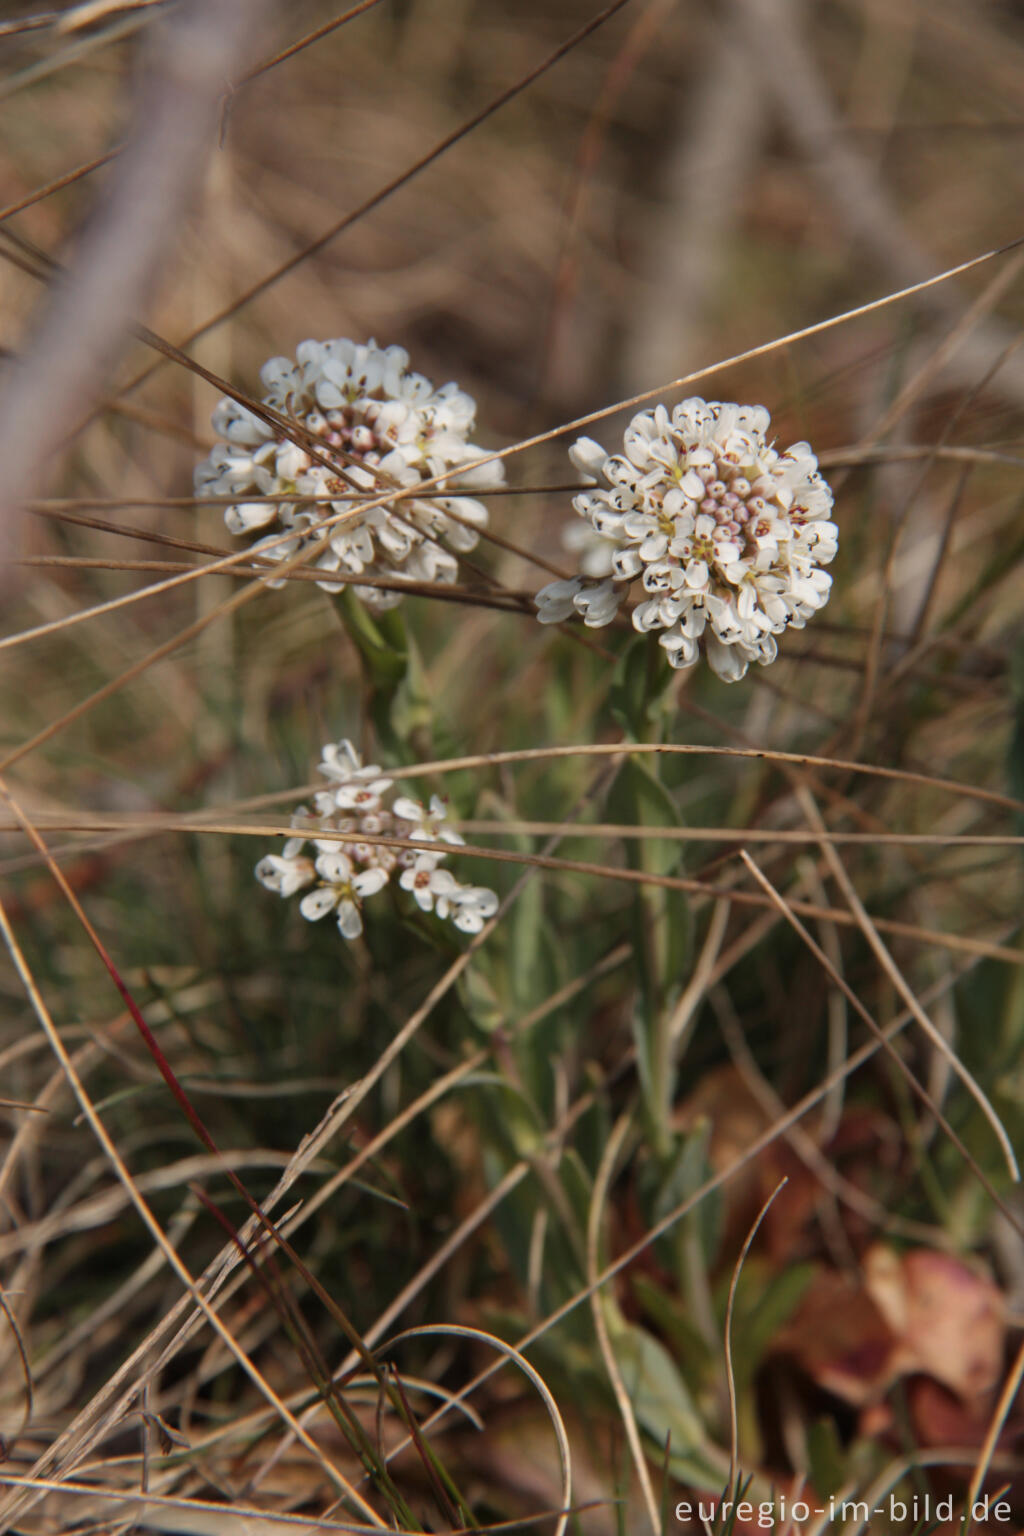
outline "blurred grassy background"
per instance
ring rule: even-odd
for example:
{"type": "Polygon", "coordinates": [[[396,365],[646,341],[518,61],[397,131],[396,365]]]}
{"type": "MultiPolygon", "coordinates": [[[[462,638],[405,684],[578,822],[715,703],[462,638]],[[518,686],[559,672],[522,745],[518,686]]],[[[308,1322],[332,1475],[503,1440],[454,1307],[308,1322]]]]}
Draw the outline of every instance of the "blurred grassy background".
{"type": "MultiPolygon", "coordinates": [[[[634,0],[500,111],[194,345],[204,367],[253,391],[260,363],[312,336],[399,343],[436,383],[453,377],[478,400],[478,442],[503,447],[875,299],[1020,236],[1024,18],[1012,4],[878,0],[720,5],[634,0]]],[[[46,834],[195,1107],[259,1199],[332,1102],[372,1067],[456,951],[427,926],[387,912],[350,951],[259,889],[250,870],[270,839],[208,832],[101,840],[89,820],[220,809],[309,782],[321,743],[349,734],[374,753],[366,682],[332,599],[297,581],[212,624],[10,767],[5,782],[46,834]]],[[[767,1485],[805,1476],[820,1495],[872,1483],[951,1444],[970,1451],[928,1486],[962,1495],[992,1415],[1024,1294],[1024,1241],[886,1059],[875,1059],[805,1125],[811,1149],[780,1140],[630,1268],[614,1292],[644,1445],[657,1479],[673,1434],[667,1500],[724,1482],[730,1444],[721,1334],[728,1283],[748,1225],[784,1171],[792,1181],[766,1220],[736,1305],[741,1467],[767,1485]],[[964,1352],[945,1374],[880,1308],[879,1251],[957,1260],[934,1284],[964,1352]],[[871,1346],[878,1369],[837,1364],[871,1346]]],[[[831,606],[771,667],[730,690],[703,669],[678,679],[669,740],[853,758],[1021,797],[1021,431],[1020,286],[1013,254],[935,289],[719,372],[687,392],[768,404],[781,445],[806,436],[836,484],[841,543],[831,606]],[[937,350],[977,300],[955,350],[937,350]]],[[[472,1323],[513,1339],[587,1282],[586,1220],[612,1124],[634,1095],[631,1043],[630,888],[613,879],[541,875],[285,1203],[309,1194],[473,1050],[463,1086],[415,1117],[295,1238],[303,1261],[362,1332],[519,1163],[516,1186],[425,1282],[403,1321],[472,1323]]],[[[231,1501],[314,1515],[330,1507],[330,1486],[306,1450],[285,1450],[252,1385],[208,1330],[177,1343],[128,1416],[99,1431],[99,1393],[180,1295],[77,1110],[11,971],[2,971],[0,1094],[46,1112],[8,1111],[0,1250],[9,1326],[0,1330],[7,1468],[23,1474],[57,1441],[49,1471],[127,1489],[144,1475],[170,1499],[224,1501],[223,1512],[148,1510],[146,1529],[223,1531],[231,1501]]],[[[193,218],[167,234],[173,253],[147,323],[179,342],[362,205],[596,14],[584,0],[385,0],[236,90],[193,218]]],[[[148,536],[227,549],[220,508],[188,505],[193,464],[212,444],[210,385],[167,363],[142,386],[112,396],[55,469],[24,538],[31,565],[5,613],[4,636],[57,625],[4,650],[0,734],[6,756],[237,590],[219,574],[73,625],[74,613],[160,579],[117,563],[193,557],[148,536]]],[[[841,856],[900,964],[1019,1145],[1022,1107],[1019,856],[1010,809],[925,785],[838,773],[811,782],[831,829],[868,835],[841,856]],[[940,847],[886,845],[894,832],[939,834],[940,847]]],[[[693,900],[687,966],[708,955],[675,1103],[676,1159],[668,1169],[636,1138],[601,1204],[610,1259],[740,1152],[868,1035],[818,961],[784,924],[736,902],[716,930],[709,901],[693,900]]],[[[61,1032],[120,1152],[195,1276],[226,1238],[189,1188],[197,1178],[235,1224],[245,1209],[182,1118],[67,905],[19,831],[3,832],[5,903],[61,1032]]],[[[426,757],[618,738],[606,710],[609,662],[519,616],[410,598],[403,609],[423,660],[423,709],[412,744],[426,757]]],[[[122,140],[145,9],[58,37],[52,27],[1,36],[0,161],[7,209],[122,140]]],[[[533,1353],[570,1424],[585,1533],[648,1528],[588,1307],[580,1308],[533,1353]]],[[[559,1503],[550,1426],[532,1390],[507,1371],[475,1398],[487,1429],[449,1428],[438,1441],[476,1521],[520,1520],[559,1503]]],[[[765,831],[806,826],[790,781],[773,765],[678,758],[663,769],[685,826],[765,831]]],[[[464,817],[560,819],[593,787],[595,765],[556,761],[434,779],[464,817]]],[[[569,497],[568,437],[514,457],[490,524],[519,548],[560,562],[569,497]]],[[[225,1303],[225,1321],[278,1393],[301,1394],[311,1380],[278,1312],[252,1277],[225,1303]]],[[[0,255],[25,256],[24,242],[73,261],[75,233],[111,171],[103,167],[12,215],[0,229],[0,255]]],[[[991,1131],[943,1057],[916,1035],[900,1049],[1002,1194],[1008,1183],[991,1131]]],[[[856,927],[819,921],[814,932],[875,1019],[891,1023],[903,1001],[856,927]]],[[[823,907],[844,905],[815,844],[754,848],[777,886],[823,907]]],[[[441,1337],[402,1348],[401,1369],[452,1390],[494,1357],[483,1346],[441,1337]]],[[[15,352],[27,334],[41,285],[8,258],[0,264],[0,345],[15,352]]],[[[68,1495],[37,1503],[17,1531],[121,1528],[104,1500],[68,1495]]],[[[326,4],[279,5],[258,57],[265,59],[338,14],[326,4]]],[[[286,1264],[297,1307],[333,1369],[346,1350],[335,1320],[286,1264]]],[[[413,1456],[396,1476],[426,1530],[457,1526],[413,1456]]],[[[735,881],[735,844],[711,837],[671,867],[693,879],[735,881]]],[[[527,559],[491,547],[484,563],[513,590],[546,580],[527,559]]],[[[622,846],[598,836],[559,851],[621,868],[622,846]]],[[[1013,1480],[1019,1409],[1009,1421],[989,1487],[1013,1480]]],[[[355,1463],[322,1413],[318,1443],[352,1474],[355,1463]]],[[[508,892],[513,871],[473,862],[470,874],[508,892]]],[[[134,343],[118,381],[132,382],[153,356],[134,343]]],[[[349,1394],[373,1436],[374,1386],[349,1394]]],[[[613,444],[627,413],[589,430],[613,444]]]]}

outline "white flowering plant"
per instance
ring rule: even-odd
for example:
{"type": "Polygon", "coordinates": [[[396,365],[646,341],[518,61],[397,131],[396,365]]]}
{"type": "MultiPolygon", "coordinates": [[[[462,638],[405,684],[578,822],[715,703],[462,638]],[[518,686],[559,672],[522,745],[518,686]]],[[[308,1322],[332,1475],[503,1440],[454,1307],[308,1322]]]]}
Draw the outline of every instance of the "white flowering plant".
{"type": "Polygon", "coordinates": [[[197,496],[236,497],[223,514],[228,531],[249,541],[254,554],[277,562],[307,552],[324,591],[338,592],[351,583],[362,603],[381,614],[401,602],[403,582],[454,584],[458,574],[458,557],[473,550],[489,518],[485,504],[468,492],[503,484],[501,460],[466,469],[485,452],[470,440],[475,426],[475,401],[453,382],[436,389],[426,377],[410,369],[408,353],[399,347],[337,339],[301,342],[294,358],[274,357],[261,367],[262,401],[291,432],[272,424],[231,397],[221,399],[211,419],[218,441],[194,472],[197,496]],[[411,494],[425,482],[431,482],[422,496],[411,494]]]}
{"type": "Polygon", "coordinates": [[[875,1504],[941,1488],[987,1495],[1014,1463],[1013,1328],[1024,1274],[1011,1153],[1024,1144],[1018,805],[1024,794],[1024,670],[1021,660],[1018,295],[1004,242],[1017,141],[990,121],[1018,45],[1005,7],[877,5],[828,9],[764,0],[732,6],[431,4],[281,6],[250,67],[192,46],[185,90],[205,67],[224,141],[190,206],[139,196],[138,165],[113,91],[135,58],[168,59],[160,38],[262,9],[236,4],[22,6],[2,23],[20,127],[3,144],[8,311],[0,384],[14,489],[19,441],[59,444],[4,568],[4,975],[0,1275],[0,1531],[186,1528],[206,1536],[297,1520],[312,1531],[745,1531],[745,1497],[780,1530],[819,1530],[850,1511],[798,1516],[793,1501],[875,1504]],[[103,243],[124,170],[168,260],[160,284],[68,315],[91,248],[118,281],[135,242],[103,243]],[[926,124],[929,102],[955,121],[937,154],[926,124]],[[83,87],[80,129],[62,145],[59,126],[83,87]],[[863,115],[882,119],[889,153],[863,135],[863,115]],[[991,217],[971,227],[989,165],[991,217]],[[887,266],[914,289],[879,297],[887,266]],[[115,372],[114,332],[138,323],[115,372]],[[854,20],[858,58],[834,44],[854,20]]]}
{"type": "Polygon", "coordinates": [[[581,574],[544,585],[535,598],[540,622],[554,625],[578,614],[590,628],[610,625],[637,582],[643,593],[629,615],[637,632],[655,632],[673,668],[690,668],[703,650],[712,669],[726,682],[740,681],[753,661],[766,666],[777,656],[777,637],[788,627],[800,628],[827,602],[832,582],[824,568],[836,555],[839,528],[831,519],[832,496],[807,443],[796,443],[780,454],[767,439],[770,418],[766,408],[688,398],[669,411],[663,404],[634,416],[626,430],[622,453],[610,454],[592,438],[580,438],[570,450],[571,462],[596,486],[574,497],[575,511],[583,519],[581,574]]]}
{"type": "Polygon", "coordinates": [[[477,934],[498,909],[498,898],[491,889],[460,882],[442,863],[451,849],[462,846],[464,839],[447,824],[447,808],[439,796],[432,796],[428,805],[408,795],[394,794],[395,782],[376,765],[365,765],[349,740],[345,739],[324,746],[320,769],[331,787],[315,792],[312,807],[302,806],[293,814],[293,824],[304,833],[287,840],[281,853],[263,856],[254,874],[263,886],[285,898],[304,891],[300,904],[301,915],[312,922],[333,914],[342,937],[352,941],[363,933],[363,904],[394,881],[402,891],[410,893],[419,911],[450,920],[462,933],[477,934]]]}

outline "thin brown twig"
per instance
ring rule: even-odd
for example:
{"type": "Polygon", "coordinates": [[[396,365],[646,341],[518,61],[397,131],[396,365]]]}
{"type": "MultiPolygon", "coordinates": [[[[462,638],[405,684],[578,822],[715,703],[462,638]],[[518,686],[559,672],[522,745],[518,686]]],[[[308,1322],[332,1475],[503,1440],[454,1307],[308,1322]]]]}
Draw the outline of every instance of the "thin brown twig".
{"type": "Polygon", "coordinates": [[[788,1177],[783,1176],[762,1205],[747,1234],[733,1269],[728,1295],[724,1331],[724,1342],[730,1425],[730,1453],[728,1486],[730,1493],[735,1489],[738,1469],[738,1415],[735,1376],[732,1360],[732,1326],[736,1294],[744,1263],[759,1229],[774,1201],[788,1182],[788,1177]]]}
{"type": "Polygon", "coordinates": [[[190,201],[207,150],[223,83],[260,24],[265,0],[193,0],[178,10],[150,58],[145,105],[132,140],[121,156],[104,205],[79,242],[73,270],[53,286],[45,316],[17,365],[7,370],[0,393],[0,464],[5,479],[0,494],[0,579],[14,553],[16,517],[82,400],[88,400],[115,361],[132,316],[141,311],[155,275],[170,249],[166,230],[190,201]]]}
{"type": "MultiPolygon", "coordinates": [[[[1016,1231],[1024,1235],[1024,1229],[1019,1218],[1013,1213],[923,1085],[918,1080],[900,1055],[885,1039],[885,1032],[846,981],[832,965],[827,955],[798,917],[795,908],[772,884],[746,851],[741,851],[741,858],[757,882],[781,912],[828,974],[833,984],[840,988],[857,1013],[883,1047],[913,1092],[928,1109],[986,1192],[1016,1231]]],[[[917,1017],[920,1007],[916,1000],[905,999],[910,1017],[917,1017]]]]}
{"type": "Polygon", "coordinates": [[[307,34],[260,64],[249,69],[233,87],[235,91],[248,84],[322,39],[368,10],[379,4],[381,0],[360,0],[357,4],[348,8],[345,12],[307,34]]]}
{"type": "MultiPolygon", "coordinates": [[[[335,222],[320,235],[188,335],[180,344],[180,350],[185,349],[236,314],[307,260],[330,244],[336,237],[380,205],[537,80],[620,10],[630,0],[614,0],[576,31],[536,66],[443,138],[418,160],[357,208],[335,222]]],[[[118,395],[133,392],[162,365],[155,363],[135,376],[118,391],[118,395]]]]}
{"type": "Polygon", "coordinates": [[[121,153],[123,146],[119,145],[95,158],[84,163],[23,197],[18,201],[0,210],[0,225],[13,216],[86,177],[107,164],[121,153]]]}

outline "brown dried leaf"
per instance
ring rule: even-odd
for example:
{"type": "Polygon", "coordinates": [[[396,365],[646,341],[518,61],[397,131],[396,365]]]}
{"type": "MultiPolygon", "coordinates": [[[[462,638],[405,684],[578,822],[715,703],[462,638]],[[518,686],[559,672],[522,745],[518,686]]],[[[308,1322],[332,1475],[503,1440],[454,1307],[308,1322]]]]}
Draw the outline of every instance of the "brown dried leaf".
{"type": "Polygon", "coordinates": [[[875,1245],[865,1257],[865,1283],[867,1291],[899,1341],[892,1364],[899,1374],[921,1373],[933,1377],[968,1402],[989,1393],[996,1386],[1002,1371],[1005,1332],[1004,1307],[1000,1293],[990,1280],[953,1255],[923,1248],[901,1255],[882,1245],[875,1245]]]}
{"type": "Polygon", "coordinates": [[[791,1355],[816,1384],[855,1406],[863,1406],[883,1392],[893,1377],[893,1357],[897,1341],[884,1316],[866,1291],[852,1278],[823,1268],[811,1283],[795,1316],[779,1336],[778,1349],[791,1355]]]}

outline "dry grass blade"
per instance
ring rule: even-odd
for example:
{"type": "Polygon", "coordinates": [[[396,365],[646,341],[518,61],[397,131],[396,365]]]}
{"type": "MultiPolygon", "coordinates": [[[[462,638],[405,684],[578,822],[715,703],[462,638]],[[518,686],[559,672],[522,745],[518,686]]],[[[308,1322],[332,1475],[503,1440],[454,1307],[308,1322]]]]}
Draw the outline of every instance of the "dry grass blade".
{"type": "Polygon", "coordinates": [[[0,210],[0,225],[13,216],[86,177],[107,164],[122,152],[122,147],[118,146],[80,165],[15,202],[0,210]]]}
{"type": "MultiPolygon", "coordinates": [[[[151,1530],[162,1530],[182,1536],[315,1536],[334,1531],[350,1536],[378,1530],[378,1526],[321,1516],[313,1520],[285,1512],[269,1511],[239,1503],[212,1502],[192,1496],[185,1498],[106,1487],[102,1496],[122,1519],[130,1517],[133,1523],[144,1516],[151,1530]]],[[[0,1484],[38,1494],[55,1493],[72,1496],[80,1495],[83,1501],[95,1502],[97,1492],[95,1483],[19,1476],[0,1470],[0,1484]]]]}
{"type": "Polygon", "coordinates": [[[13,1338],[24,1382],[24,1404],[20,1426],[12,1433],[5,1433],[0,1439],[0,1444],[5,1459],[12,1454],[17,1443],[33,1420],[35,1395],[32,1369],[20,1326],[2,1286],[0,1286],[0,1307],[13,1338]]]}
{"type": "Polygon", "coordinates": [[[165,5],[168,0],[82,0],[60,13],[54,27],[55,35],[60,36],[89,27],[118,14],[165,5]]]}
{"type": "Polygon", "coordinates": [[[236,90],[263,75],[329,35],[350,21],[379,4],[382,0],[362,0],[356,4],[349,7],[341,14],[312,31],[244,74],[235,87],[236,90]]]}
{"type": "Polygon", "coordinates": [[[989,1426],[975,1463],[965,1500],[963,1524],[963,1536],[968,1536],[975,1517],[975,1508],[987,1474],[992,1464],[996,1449],[1024,1379],[1024,1343],[1019,1349],[1000,1392],[998,1400],[993,1409],[989,1426]]]}
{"type": "MultiPolygon", "coordinates": [[[[527,868],[601,877],[605,880],[658,889],[681,891],[701,898],[727,902],[740,907],[766,908],[773,905],[772,898],[731,886],[713,883],[706,879],[659,875],[647,871],[591,861],[568,859],[544,852],[524,853],[463,843],[453,856],[520,865],[527,868]]],[[[1024,950],[988,940],[926,928],[900,920],[877,916],[871,920],[879,931],[957,952],[983,956],[1012,964],[1024,963],[1024,950]]],[[[215,822],[176,818],[173,822],[144,826],[125,837],[151,836],[154,832],[195,831],[215,835],[227,832],[252,837],[265,837],[270,833],[285,838],[295,836],[295,825],[256,826],[219,819],[215,822]]],[[[847,927],[859,926],[856,914],[844,908],[829,907],[795,898],[789,906],[798,915],[847,927]]],[[[368,846],[415,850],[420,846],[415,840],[367,832],[362,839],[368,846]]],[[[344,840],[344,834],[327,832],[315,825],[308,829],[323,841],[344,840]]],[[[469,950],[454,964],[461,968],[468,957],[469,950]]]]}
{"type": "MultiPolygon", "coordinates": [[[[978,1181],[1012,1226],[1024,1236],[1024,1225],[1006,1204],[927,1091],[910,1070],[900,1055],[889,1046],[880,1027],[851,988],[832,966],[827,956],[798,918],[795,908],[778,892],[745,850],[740,852],[744,864],[826,970],[832,980],[842,991],[861,1018],[883,1046],[912,1091],[933,1115],[947,1137],[958,1150],[978,1181]]],[[[920,1005],[911,993],[911,998],[904,998],[909,1016],[918,1019],[920,1005]]],[[[1011,1173],[1015,1172],[1015,1165],[1011,1165],[1011,1173]]]]}
{"type": "MultiPolygon", "coordinates": [[[[634,1410],[614,1349],[608,1323],[606,1299],[595,1289],[590,1298],[592,1316],[601,1354],[613,1391],[640,1486],[653,1536],[659,1536],[661,1524],[659,1507],[643,1448],[634,1410]]],[[[587,1231],[587,1278],[592,1284],[600,1268],[599,1257],[600,1231],[609,1189],[616,1162],[633,1121],[632,1112],[625,1112],[616,1122],[603,1153],[595,1178],[588,1214],[587,1231]]]]}
{"type": "MultiPolygon", "coordinates": [[[[512,86],[495,97],[483,108],[442,139],[403,173],[352,212],[334,223],[317,238],[246,291],[242,296],[191,333],[179,346],[183,351],[239,312],[328,245],[340,234],[371,212],[542,76],[627,4],[629,0],[613,0],[512,86]]],[[[155,364],[132,379],[119,393],[130,393],[148,379],[160,364],[155,364]]]]}
{"type": "Polygon", "coordinates": [[[724,1341],[730,1424],[730,1454],[728,1486],[730,1490],[737,1486],[738,1463],[738,1416],[735,1374],[732,1353],[732,1327],[736,1293],[744,1263],[759,1229],[771,1206],[788,1181],[784,1176],[761,1207],[755,1220],[748,1231],[733,1270],[727,1300],[724,1335],[724,1341]]]}
{"type": "Polygon", "coordinates": [[[730,903],[722,898],[713,907],[707,931],[696,963],[688,980],[672,1010],[667,1026],[667,1033],[676,1054],[680,1053],[686,1032],[696,1017],[697,1011],[707,992],[715,973],[730,914],[730,903]]]}
{"type": "MultiPolygon", "coordinates": [[[[170,1267],[199,1310],[258,1389],[294,1432],[343,1497],[350,1500],[374,1526],[383,1527],[383,1523],[372,1508],[334,1466],[319,1446],[308,1436],[211,1306],[175,1250],[141,1194],[96,1111],[68,1054],[9,923],[5,909],[0,902],[0,928],[15,967],[31,1004],[84,1115],[135,1209],[170,1267]]],[[[0,1518],[20,1518],[28,1503],[17,1498],[0,1518]]]]}
{"type": "MultiPolygon", "coordinates": [[[[890,979],[897,992],[935,1048],[947,1061],[979,1106],[997,1138],[1011,1176],[1015,1182],[1020,1182],[1021,1174],[1011,1140],[994,1107],[976,1079],[965,1067],[944,1037],[924,1011],[878,933],[877,928],[865,910],[841,861],[827,839],[823,836],[821,846],[831,872],[869,945],[890,979]]],[[[810,823],[822,835],[825,830],[819,811],[808,789],[802,786],[798,793],[810,823]]]]}
{"type": "MultiPolygon", "coordinates": [[[[1,927],[14,958],[0,1043],[0,1419],[17,1444],[0,1471],[0,1528],[238,1536],[339,1529],[659,1531],[691,1492],[709,1536],[734,1536],[740,1499],[763,1501],[790,1536],[796,1498],[837,1507],[806,1522],[810,1536],[937,1479],[968,1504],[1012,1473],[1009,1438],[1024,1360],[1006,1340],[1024,1304],[1024,1209],[1002,1166],[1022,1137],[1019,873],[1024,827],[1019,605],[1024,371],[1015,350],[1024,239],[1004,243],[1023,95],[1024,41],[1002,14],[921,26],[912,0],[865,0],[844,51],[827,17],[792,0],[731,0],[722,12],[658,1],[306,0],[251,30],[254,51],[209,87],[207,172],[187,214],[163,217],[171,265],[158,293],[126,305],[132,355],[88,399],[44,402],[60,459],[52,496],[29,497],[5,634],[0,810],[1,927]],[[821,470],[823,529],[785,512],[828,609],[797,626],[810,595],[779,531],[738,534],[755,589],[770,554],[781,660],[725,687],[726,660],[703,632],[694,664],[642,633],[622,520],[586,510],[667,506],[640,470],[641,439],[697,393],[771,412],[763,443],[821,470]],[[543,627],[535,588],[577,573],[623,603],[543,627]],[[495,1334],[532,1363],[549,1396],[491,1352],[495,1334]],[[609,579],[583,525],[620,548],[609,579]]],[[[140,59],[165,25],[234,2],[46,0],[3,37],[2,387],[21,378],[34,326],[74,284],[78,220],[88,240],[130,164],[124,122],[140,59]]]]}
{"type": "Polygon", "coordinates": [[[392,1349],[406,1340],[437,1335],[470,1339],[487,1345],[518,1366],[538,1392],[554,1429],[560,1461],[562,1482],[559,1518],[554,1529],[554,1536],[564,1536],[571,1513],[572,1493],[572,1459],[568,1436],[563,1419],[556,1402],[542,1377],[516,1347],[481,1329],[455,1324],[432,1324],[403,1331],[380,1346],[380,1352],[392,1349]]]}

